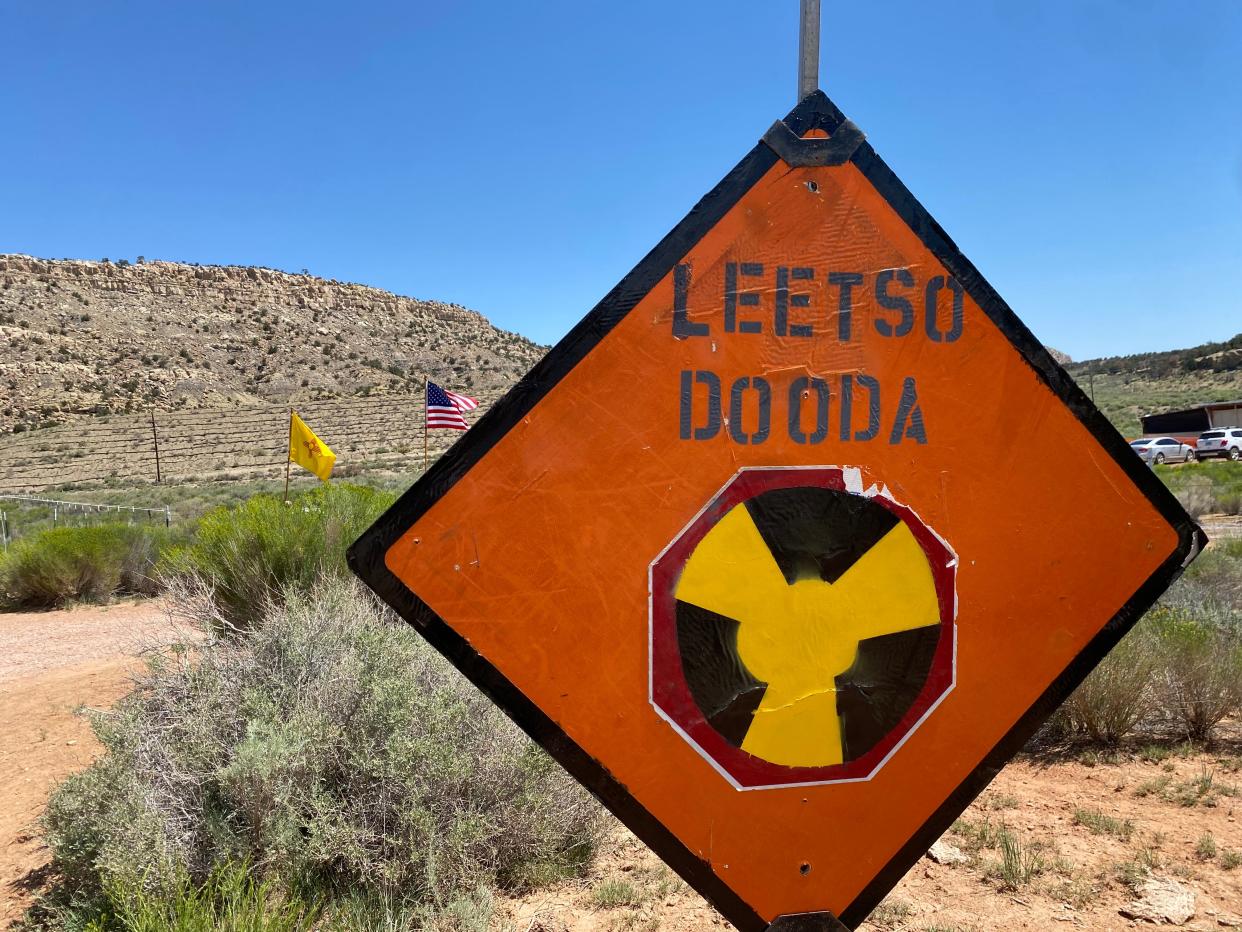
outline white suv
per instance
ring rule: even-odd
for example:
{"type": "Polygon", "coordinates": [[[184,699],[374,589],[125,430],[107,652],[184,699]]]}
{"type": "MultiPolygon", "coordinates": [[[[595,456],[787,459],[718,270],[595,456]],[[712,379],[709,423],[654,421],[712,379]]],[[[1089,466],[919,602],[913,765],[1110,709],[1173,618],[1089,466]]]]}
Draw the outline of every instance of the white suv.
{"type": "Polygon", "coordinates": [[[1217,456],[1226,457],[1233,461],[1238,461],[1242,456],[1242,428],[1219,428],[1202,433],[1198,438],[1196,451],[1199,458],[1217,456]]]}

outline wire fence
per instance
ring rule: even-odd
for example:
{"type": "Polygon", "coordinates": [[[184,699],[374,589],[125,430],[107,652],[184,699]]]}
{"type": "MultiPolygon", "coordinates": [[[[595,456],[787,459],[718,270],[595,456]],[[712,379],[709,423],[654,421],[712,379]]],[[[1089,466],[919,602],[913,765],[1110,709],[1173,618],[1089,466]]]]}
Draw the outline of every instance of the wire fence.
{"type": "MultiPolygon", "coordinates": [[[[35,494],[55,490],[68,491],[100,485],[122,485],[279,476],[286,464],[289,407],[248,405],[225,409],[198,409],[110,416],[0,437],[0,494],[35,494]]],[[[422,463],[424,410],[420,394],[325,400],[296,405],[296,410],[337,455],[338,469],[346,476],[356,469],[399,469],[422,463]]],[[[430,452],[437,455],[459,437],[455,431],[432,430],[428,438],[430,452]]],[[[474,421],[494,401],[499,392],[484,393],[480,409],[469,417],[474,421]]]]}
{"type": "Polygon", "coordinates": [[[1200,518],[1200,524],[1210,540],[1229,540],[1242,539],[1242,517],[1233,517],[1231,518],[1200,518]]]}
{"type": "Polygon", "coordinates": [[[171,526],[175,516],[170,506],[150,507],[98,502],[74,501],[22,495],[0,494],[0,549],[6,552],[17,537],[51,528],[90,525],[104,520],[113,521],[123,520],[131,524],[139,520],[171,526]]]}

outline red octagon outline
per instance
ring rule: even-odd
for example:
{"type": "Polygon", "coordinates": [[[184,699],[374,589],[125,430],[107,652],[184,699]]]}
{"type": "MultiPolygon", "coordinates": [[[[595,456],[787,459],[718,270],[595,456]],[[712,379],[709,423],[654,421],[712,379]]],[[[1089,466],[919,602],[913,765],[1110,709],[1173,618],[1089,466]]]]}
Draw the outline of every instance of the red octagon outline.
{"type": "Polygon", "coordinates": [[[922,521],[913,509],[892,499],[885,489],[872,485],[865,490],[847,487],[847,473],[858,477],[860,469],[836,467],[759,467],[740,470],[649,566],[650,650],[649,699],[659,714],[739,790],[869,780],[951,691],[955,682],[956,638],[956,583],[957,557],[948,544],[922,521]],[[736,505],[768,490],[810,486],[860,494],[889,509],[909,527],[927,556],[939,602],[941,634],[924,687],[898,725],[865,755],[846,763],[824,767],[790,767],[765,761],[729,744],[703,717],[684,679],[676,631],[674,594],[681,570],[695,547],[725,514],[736,505]]]}

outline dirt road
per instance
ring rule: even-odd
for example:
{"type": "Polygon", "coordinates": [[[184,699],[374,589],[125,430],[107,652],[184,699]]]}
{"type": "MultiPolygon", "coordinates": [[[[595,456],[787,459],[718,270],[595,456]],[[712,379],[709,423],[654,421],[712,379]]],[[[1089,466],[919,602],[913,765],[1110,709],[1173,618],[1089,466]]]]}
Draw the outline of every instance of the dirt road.
{"type": "Polygon", "coordinates": [[[149,601],[55,612],[0,614],[0,784],[4,794],[0,809],[0,928],[7,928],[24,910],[49,854],[38,838],[36,821],[54,784],[90,763],[99,749],[85,717],[75,712],[82,706],[106,707],[130,689],[129,673],[142,663],[137,654],[147,646],[169,643],[176,635],[159,602],[149,601]]]}

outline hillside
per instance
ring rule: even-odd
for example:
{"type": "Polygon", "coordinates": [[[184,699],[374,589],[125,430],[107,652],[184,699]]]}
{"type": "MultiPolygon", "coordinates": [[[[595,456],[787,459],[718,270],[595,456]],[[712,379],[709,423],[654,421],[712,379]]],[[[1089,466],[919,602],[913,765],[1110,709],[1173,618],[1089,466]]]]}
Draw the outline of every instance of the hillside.
{"type": "Polygon", "coordinates": [[[1215,401],[1242,399],[1242,333],[1228,340],[1182,349],[1063,363],[1084,391],[1093,396],[1097,405],[1124,436],[1132,437],[1141,434],[1140,414],[1157,413],[1215,401]]]}
{"type": "Polygon", "coordinates": [[[1070,371],[1089,367],[1098,374],[1129,375],[1155,379],[1191,372],[1234,372],[1242,370],[1242,332],[1230,339],[1220,342],[1203,344],[1192,348],[1107,357],[1069,364],[1070,371]]]}
{"type": "Polygon", "coordinates": [[[522,336],[497,329],[478,313],[460,306],[400,296],[376,288],[251,267],[196,266],[163,261],[134,263],[50,260],[0,254],[0,342],[7,348],[0,361],[0,434],[65,423],[97,415],[310,402],[335,398],[417,392],[424,375],[477,395],[494,395],[526,372],[545,350],[522,336]]]}

